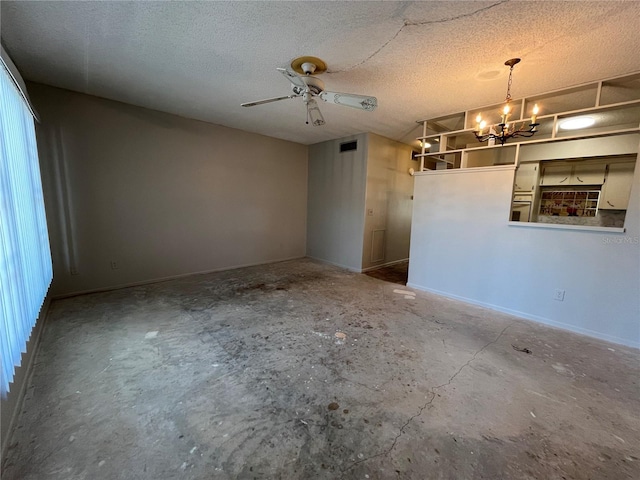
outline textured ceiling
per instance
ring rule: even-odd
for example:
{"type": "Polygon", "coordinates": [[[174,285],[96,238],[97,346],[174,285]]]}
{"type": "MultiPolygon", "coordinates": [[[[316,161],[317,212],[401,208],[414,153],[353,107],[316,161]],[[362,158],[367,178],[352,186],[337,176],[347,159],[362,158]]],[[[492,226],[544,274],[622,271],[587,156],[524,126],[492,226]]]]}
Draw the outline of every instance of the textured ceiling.
{"type": "Polygon", "coordinates": [[[3,44],[26,79],[222,125],[307,144],[367,131],[409,143],[422,131],[415,121],[502,101],[504,97],[508,70],[503,61],[516,56],[523,60],[514,70],[512,95],[516,98],[640,70],[640,1],[524,1],[374,2],[145,2],[0,2],[0,30],[3,44]],[[305,108],[300,98],[248,108],[239,107],[242,102],[290,94],[289,83],[275,68],[287,66],[293,58],[305,54],[324,59],[330,70],[321,76],[328,90],[377,96],[380,107],[372,113],[319,102],[327,125],[317,128],[305,124],[305,108]]]}

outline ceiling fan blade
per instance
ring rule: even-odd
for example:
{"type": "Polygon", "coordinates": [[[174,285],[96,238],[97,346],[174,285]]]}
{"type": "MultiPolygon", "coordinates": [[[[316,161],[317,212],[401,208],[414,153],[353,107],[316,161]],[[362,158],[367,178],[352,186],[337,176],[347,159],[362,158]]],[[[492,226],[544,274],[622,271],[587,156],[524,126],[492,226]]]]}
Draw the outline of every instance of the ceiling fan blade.
{"type": "Polygon", "coordinates": [[[299,95],[288,95],[290,96],[286,96],[278,97],[250,102],[242,103],[241,106],[244,107],[250,107],[260,105],[277,101],[296,97],[299,95]]]}
{"type": "Polygon", "coordinates": [[[319,109],[317,102],[313,98],[307,102],[307,106],[308,114],[310,118],[313,126],[321,126],[325,124],[324,119],[319,109]]]}
{"type": "Polygon", "coordinates": [[[324,91],[319,95],[321,99],[327,102],[351,107],[369,111],[373,111],[377,106],[377,97],[359,95],[324,91]]]}
{"type": "Polygon", "coordinates": [[[292,72],[285,68],[277,68],[277,70],[281,73],[295,86],[303,88],[303,89],[306,88],[306,85],[302,78],[298,75],[296,73],[292,72]]]}

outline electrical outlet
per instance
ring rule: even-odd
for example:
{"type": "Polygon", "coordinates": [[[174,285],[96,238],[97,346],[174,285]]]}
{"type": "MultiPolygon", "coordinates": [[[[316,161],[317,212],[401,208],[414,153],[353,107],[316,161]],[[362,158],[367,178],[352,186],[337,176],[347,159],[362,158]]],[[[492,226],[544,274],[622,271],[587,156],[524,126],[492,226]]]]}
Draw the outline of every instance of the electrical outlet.
{"type": "Polygon", "coordinates": [[[118,265],[116,261],[111,261],[110,264],[112,270],[114,270],[118,269],[118,265]]]}
{"type": "Polygon", "coordinates": [[[565,290],[557,289],[556,289],[553,296],[554,300],[561,301],[565,300],[564,299],[565,294],[565,290]]]}

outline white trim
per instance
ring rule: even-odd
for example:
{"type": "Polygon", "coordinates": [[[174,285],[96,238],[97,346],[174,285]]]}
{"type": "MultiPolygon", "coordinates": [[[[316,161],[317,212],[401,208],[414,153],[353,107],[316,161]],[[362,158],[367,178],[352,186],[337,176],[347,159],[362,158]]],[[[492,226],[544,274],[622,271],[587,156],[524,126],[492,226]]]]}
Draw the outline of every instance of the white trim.
{"type": "Polygon", "coordinates": [[[484,172],[488,172],[504,170],[516,170],[516,164],[509,164],[507,165],[503,165],[484,167],[458,168],[454,169],[432,170],[425,171],[421,172],[415,172],[413,176],[439,175],[446,174],[464,174],[484,172]]]}
{"type": "MultiPolygon", "coordinates": [[[[520,145],[531,145],[549,143],[556,143],[566,141],[623,135],[637,133],[640,131],[638,127],[624,129],[607,131],[603,131],[573,135],[559,136],[555,135],[556,129],[553,130],[553,136],[550,138],[539,138],[532,140],[523,140],[501,145],[483,145],[476,147],[468,147],[452,150],[437,152],[427,153],[423,155],[417,153],[416,157],[432,157],[437,160],[439,156],[453,155],[459,153],[469,152],[492,149],[496,149],[514,147],[520,145]]],[[[595,109],[593,108],[583,110],[588,113],[595,109]]],[[[557,117],[563,114],[555,114],[554,117],[557,117]]],[[[634,102],[640,104],[640,100],[634,102]]],[[[555,118],[554,123],[559,119],[555,118]]],[[[472,134],[473,130],[468,131],[472,134]]],[[[472,168],[480,168],[478,167],[469,167],[472,168]]],[[[447,131],[447,135],[451,134],[447,131]]]]}
{"type": "Polygon", "coordinates": [[[640,341],[631,341],[627,339],[614,336],[564,323],[538,316],[488,303],[475,300],[449,293],[429,288],[409,282],[408,281],[407,287],[416,289],[463,302],[497,311],[518,317],[527,320],[568,331],[584,335],[589,337],[630,347],[640,349],[640,341]]]}
{"type": "Polygon", "coordinates": [[[409,261],[409,258],[406,258],[402,259],[388,262],[383,264],[373,266],[361,269],[361,273],[363,273],[374,270],[390,266],[401,263],[407,261],[409,261]]]}
{"type": "Polygon", "coordinates": [[[362,269],[344,265],[334,262],[319,258],[307,255],[306,256],[305,258],[308,258],[317,261],[321,263],[332,265],[341,268],[345,269],[351,272],[358,273],[362,273],[362,269]]]}
{"type": "Polygon", "coordinates": [[[393,261],[365,268],[356,268],[329,261],[327,260],[307,255],[305,258],[307,258],[326,264],[342,268],[351,272],[358,273],[364,273],[373,270],[389,266],[407,261],[409,261],[409,257],[402,259],[393,261]]]}
{"type": "Polygon", "coordinates": [[[574,230],[593,231],[611,233],[625,233],[626,229],[623,227],[606,227],[598,226],[576,225],[571,225],[550,223],[530,222],[521,222],[509,221],[508,225],[512,227],[521,227],[536,228],[551,229],[574,230]]]}

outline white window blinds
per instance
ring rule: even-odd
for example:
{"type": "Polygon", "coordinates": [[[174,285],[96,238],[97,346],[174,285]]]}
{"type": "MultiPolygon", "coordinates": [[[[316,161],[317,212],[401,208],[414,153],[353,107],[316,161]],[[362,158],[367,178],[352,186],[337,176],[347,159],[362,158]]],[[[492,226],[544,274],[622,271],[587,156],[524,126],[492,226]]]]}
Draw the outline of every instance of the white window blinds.
{"type": "Polygon", "coordinates": [[[0,363],[0,393],[4,398],[8,392],[16,367],[20,365],[22,353],[26,351],[26,345],[36,321],[52,279],[52,267],[35,135],[34,119],[28,106],[4,63],[0,61],[0,363]]]}

